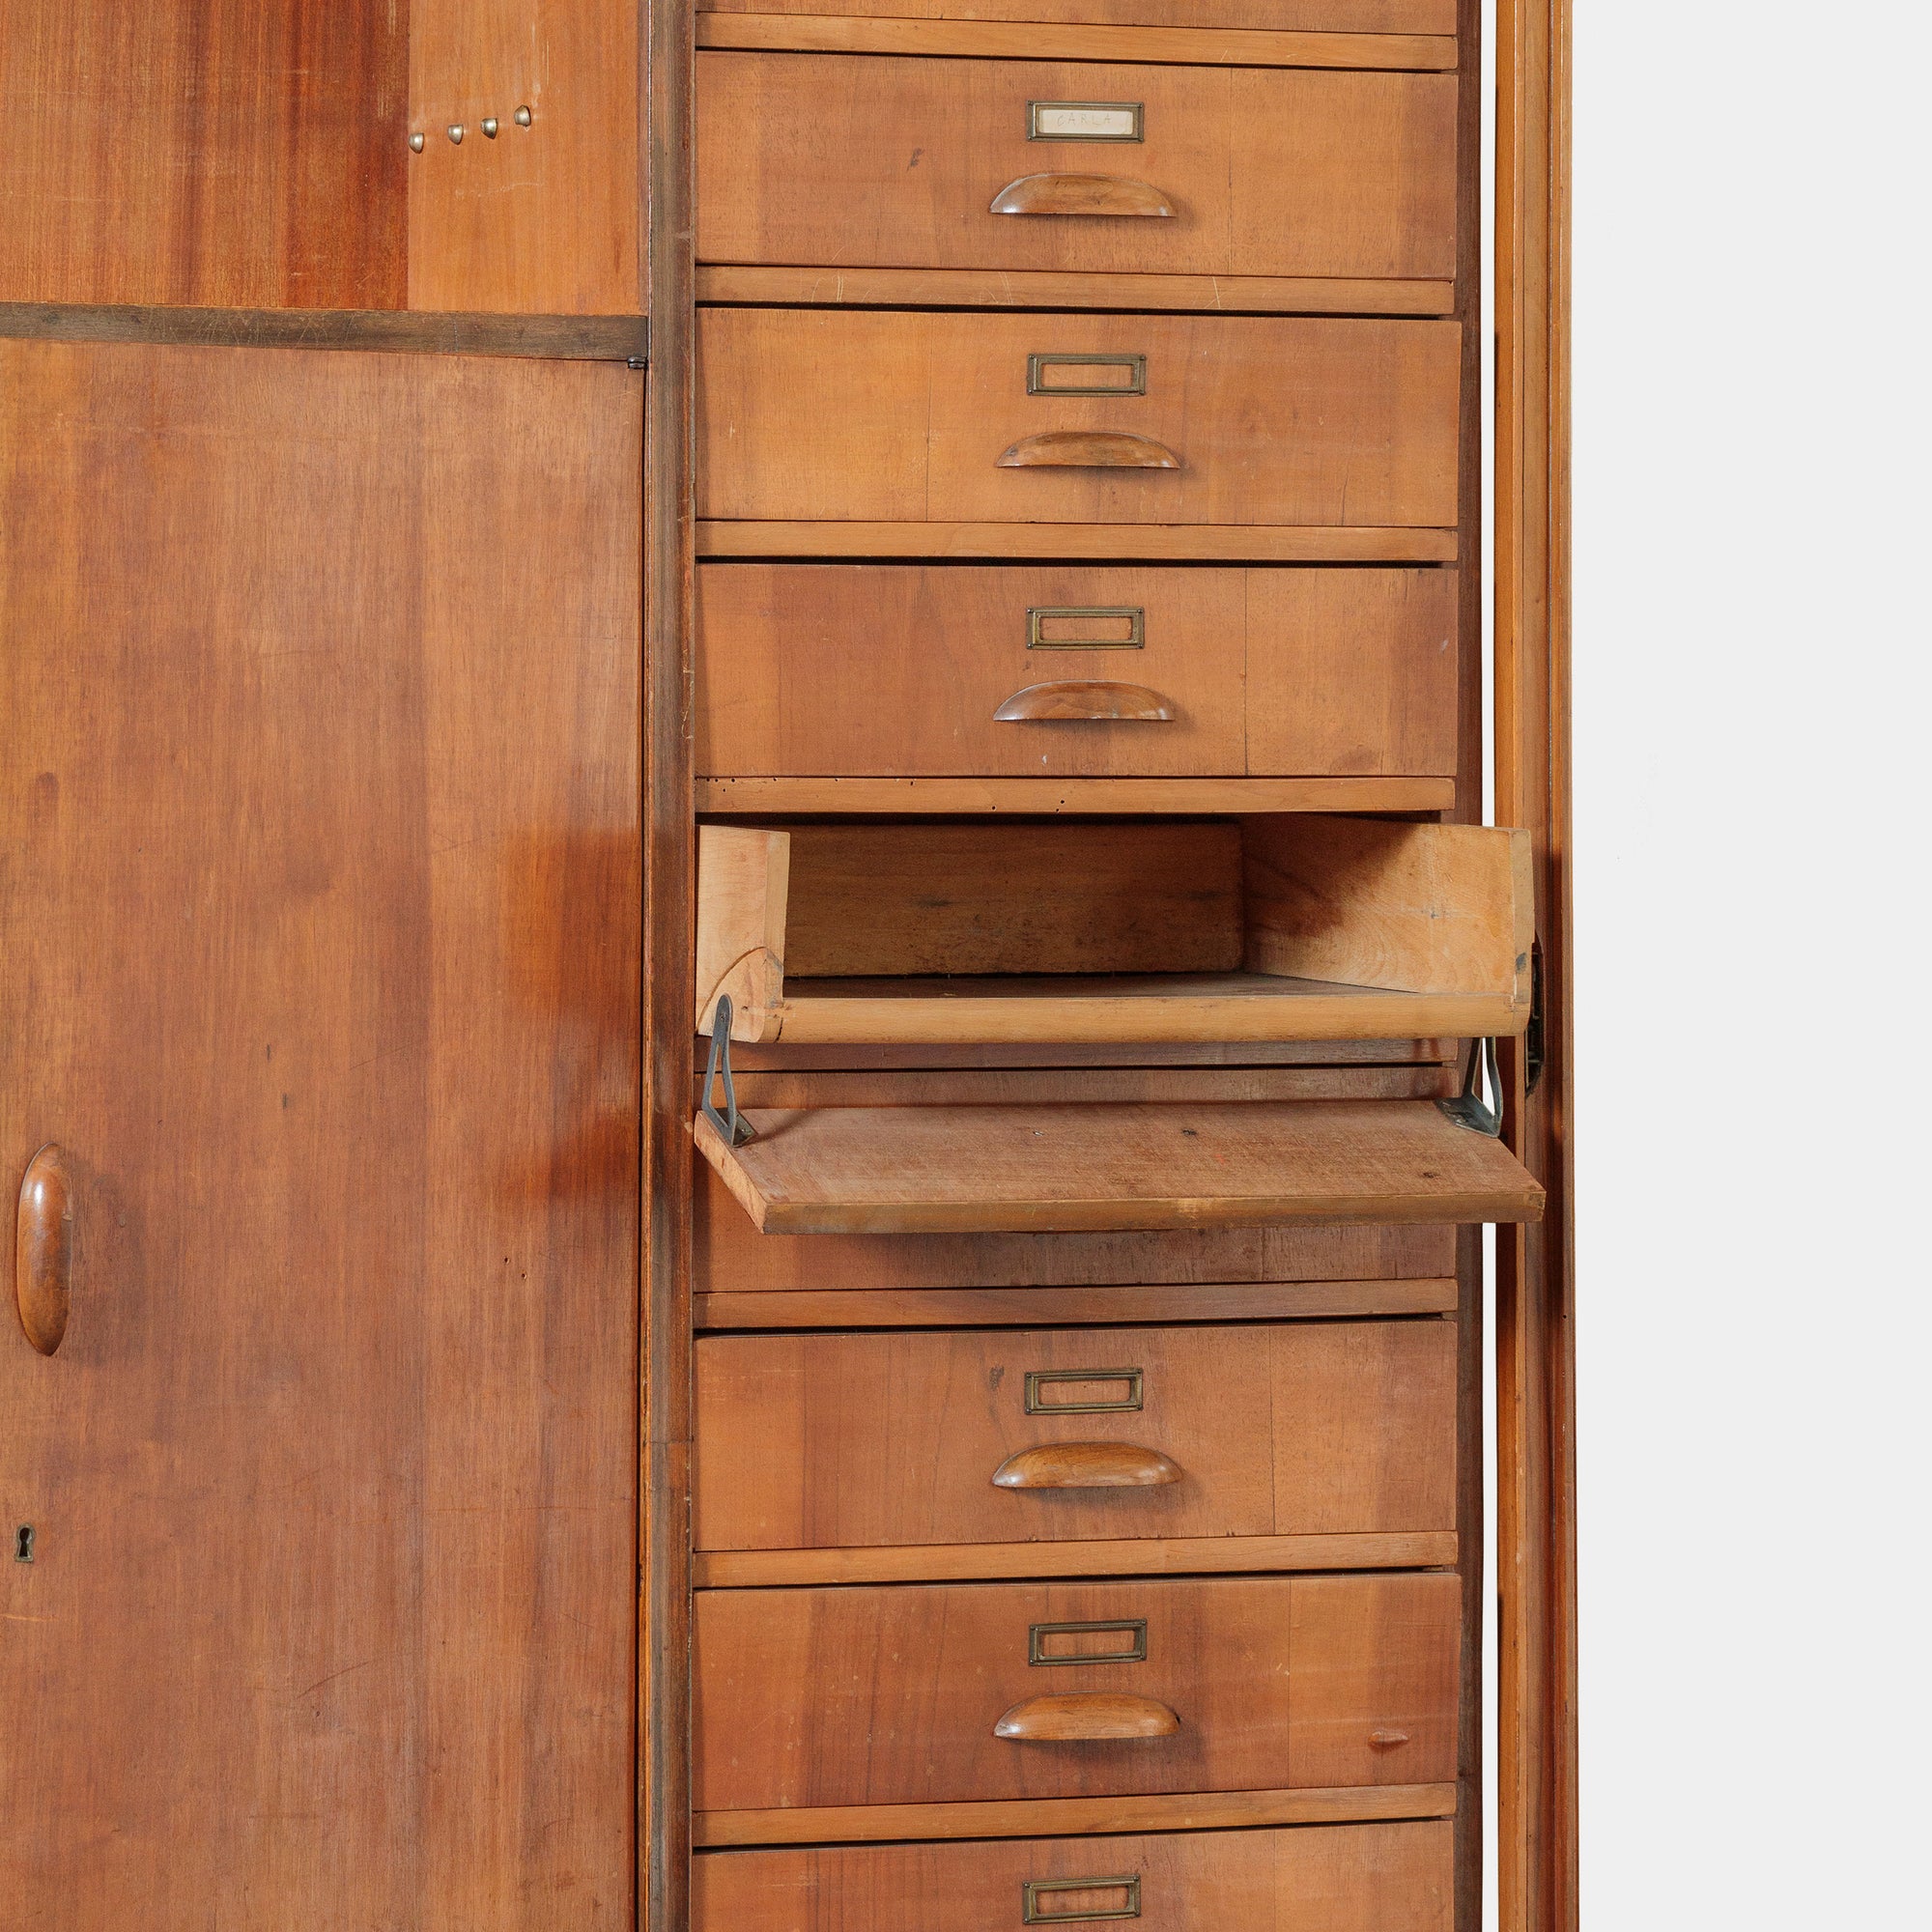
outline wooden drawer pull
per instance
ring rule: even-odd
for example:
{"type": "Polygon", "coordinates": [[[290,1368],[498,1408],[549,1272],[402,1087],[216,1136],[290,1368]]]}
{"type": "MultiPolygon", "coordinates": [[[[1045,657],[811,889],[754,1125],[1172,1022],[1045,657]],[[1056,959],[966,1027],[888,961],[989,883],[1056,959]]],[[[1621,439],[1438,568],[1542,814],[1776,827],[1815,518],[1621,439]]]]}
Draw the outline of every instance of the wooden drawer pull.
{"type": "Polygon", "coordinates": [[[1155,440],[1127,432],[1054,431],[1030,435],[1013,443],[996,459],[996,468],[1129,468],[1173,470],[1181,467],[1179,457],[1155,440]]]}
{"type": "Polygon", "coordinates": [[[997,214],[1152,217],[1171,218],[1176,212],[1162,192],[1150,184],[1131,178],[1098,174],[1049,172],[1014,179],[994,197],[989,211],[997,214]]]}
{"type": "Polygon", "coordinates": [[[1384,1749],[1393,1748],[1406,1744],[1409,1741],[1409,1733],[1395,1729],[1378,1729],[1371,1733],[1371,1743],[1374,1747],[1384,1749]]]}
{"type": "Polygon", "coordinates": [[[1034,1446],[1007,1458],[991,1478],[993,1486],[1010,1490],[1059,1490],[1156,1487],[1179,1482],[1182,1471],[1164,1454],[1131,1444],[1104,1442],[1072,1442],[1034,1446]]]}
{"type": "Polygon", "coordinates": [[[51,1356],[62,1344],[69,1321],[72,1253],[73,1217],[65,1157],[59,1146],[49,1143],[38,1151],[28,1165],[18,1198],[16,1220],[16,1302],[23,1329],[32,1346],[44,1356],[51,1356]]]}
{"type": "Polygon", "coordinates": [[[1042,683],[1027,687],[1005,699],[993,714],[997,722],[1054,722],[1076,721],[1123,722],[1172,722],[1175,714],[1169,702],[1157,693],[1144,686],[1115,682],[1067,680],[1042,683]]]}
{"type": "Polygon", "coordinates": [[[1154,1738],[1173,1735],[1181,1728],[1177,1713],[1159,1700],[1121,1693],[1096,1692],[1036,1696],[1015,1704],[1003,1715],[994,1727],[995,1736],[1019,1741],[1047,1742],[1102,1741],[1154,1738]]]}

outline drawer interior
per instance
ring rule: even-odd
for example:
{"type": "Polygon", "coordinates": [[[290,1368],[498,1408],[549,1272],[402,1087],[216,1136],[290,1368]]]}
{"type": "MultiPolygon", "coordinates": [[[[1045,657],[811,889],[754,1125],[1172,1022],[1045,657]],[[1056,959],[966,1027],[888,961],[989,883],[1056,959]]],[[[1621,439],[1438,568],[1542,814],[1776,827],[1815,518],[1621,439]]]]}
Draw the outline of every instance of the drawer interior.
{"type": "Polygon", "coordinates": [[[1211,820],[896,822],[700,828],[695,1025],[708,1035],[726,997],[733,1040],[828,1043],[1280,1041],[1516,1036],[1528,1020],[1531,905],[1527,835],[1510,830],[1303,814],[1211,820]]]}

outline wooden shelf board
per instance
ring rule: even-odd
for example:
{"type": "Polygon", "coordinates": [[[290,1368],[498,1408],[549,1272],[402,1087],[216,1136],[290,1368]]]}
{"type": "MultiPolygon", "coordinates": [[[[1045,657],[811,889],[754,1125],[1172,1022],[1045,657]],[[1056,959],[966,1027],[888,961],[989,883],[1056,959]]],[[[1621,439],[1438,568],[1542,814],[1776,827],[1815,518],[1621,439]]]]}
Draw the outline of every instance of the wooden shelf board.
{"type": "Polygon", "coordinates": [[[692,1123],[696,1142],[762,1233],[851,1234],[1170,1230],[1295,1223],[1532,1222],[1541,1212],[1542,1191],[1501,1144],[1451,1122],[1433,1101],[1282,1101],[1194,1104],[921,1106],[747,1110],[756,1139],[731,1150],[702,1114],[692,1123]]]}
{"type": "Polygon", "coordinates": [[[758,815],[863,813],[952,814],[1129,814],[1266,812],[1431,812],[1454,810],[1456,781],[1447,777],[1414,777],[1135,779],[1123,778],[1021,779],[775,776],[767,777],[700,777],[696,782],[697,810],[711,815],[758,815]]]}
{"type": "Polygon", "coordinates": [[[823,1843],[1101,1834],[1155,1831],[1193,1831],[1275,1825],[1450,1817],[1457,1810],[1458,1791],[1454,1783],[1258,1790],[1217,1793],[698,1812],[693,1816],[693,1844],[699,1848],[823,1843]]]}
{"type": "Polygon", "coordinates": [[[1137,1539],[980,1545],[710,1551],[694,1556],[694,1582],[705,1588],[779,1587],[879,1582],[1106,1576],[1137,1576],[1455,1567],[1459,1544],[1454,1531],[1433,1532],[1137,1539]]]}
{"type": "Polygon", "coordinates": [[[1200,1042],[1428,1037],[1473,1037],[1513,1036],[1522,1031],[1528,1016],[1502,994],[1419,993],[1361,987],[1264,974],[1236,973],[989,978],[787,980],[765,1039],[791,1043],[1103,1042],[1128,1041],[1200,1042]]]}
{"type": "Polygon", "coordinates": [[[1455,562],[1459,552],[1456,529],[1428,526],[1091,524],[705,520],[696,524],[696,549],[699,557],[846,556],[870,557],[1195,560],[1248,562],[1455,562]]]}
{"type": "Polygon", "coordinates": [[[1067,1325],[1276,1321],[1373,1316],[1424,1316],[1455,1313],[1459,1288],[1453,1277],[1297,1283],[1137,1284],[1068,1288],[805,1290],[702,1293],[694,1297],[694,1325],[702,1330],[1067,1325]]]}
{"type": "Polygon", "coordinates": [[[1448,316],[1455,312],[1454,281],[1417,278],[1304,277],[1046,270],[951,270],[720,263],[696,270],[697,300],[705,304],[915,308],[1003,308],[1190,312],[1232,314],[1448,316]]]}
{"type": "Polygon", "coordinates": [[[700,11],[696,17],[697,47],[1063,61],[1089,61],[1413,71],[1453,71],[1459,59],[1455,36],[1380,33],[1354,33],[837,15],[722,14],[700,11]]]}

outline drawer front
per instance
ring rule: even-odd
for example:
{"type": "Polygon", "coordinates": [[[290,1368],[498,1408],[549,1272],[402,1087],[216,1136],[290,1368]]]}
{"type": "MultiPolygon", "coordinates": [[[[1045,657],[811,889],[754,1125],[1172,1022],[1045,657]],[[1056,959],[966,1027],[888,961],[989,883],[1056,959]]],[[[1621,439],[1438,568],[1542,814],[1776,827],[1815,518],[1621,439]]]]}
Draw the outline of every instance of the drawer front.
{"type": "Polygon", "coordinates": [[[1452,775],[1456,767],[1457,572],[1444,569],[1142,569],[708,563],[697,571],[697,765],[701,775],[1000,776],[1452,775]],[[1033,708],[1086,710],[1090,717],[1001,719],[1031,691],[1098,682],[1151,692],[1171,716],[1160,722],[1111,717],[1147,699],[1048,689],[1033,708]]]}
{"type": "Polygon", "coordinates": [[[695,1787],[697,1809],[712,1810],[1426,1783],[1454,1778],[1461,1583],[1453,1574],[702,1591],[696,1602],[695,1787]],[[1175,1721],[1162,1735],[1071,1736],[1095,1731],[1164,1709],[1175,1721]]]}
{"type": "Polygon", "coordinates": [[[1262,1830],[958,1843],[820,1847],[697,1854],[692,1870],[696,1932],[789,1932],[835,1927],[846,1932],[1027,1932],[1028,1927],[1137,1921],[1132,1932],[1450,1932],[1453,1925],[1453,1826],[1445,1820],[1262,1830]]]}
{"type": "Polygon", "coordinates": [[[1222,1537],[1452,1530],[1455,1526],[1456,1330],[1452,1321],[1432,1320],[1209,1327],[717,1336],[696,1347],[696,1542],[701,1550],[789,1549],[1147,1537],[1222,1537]]]}
{"type": "Polygon", "coordinates": [[[760,1294],[799,1292],[976,1288],[1008,1289],[1151,1284],[1185,1289],[1231,1283],[1337,1282],[1441,1278],[1456,1274],[1456,1230],[1446,1226],[1313,1226],[1155,1233],[977,1236],[790,1236],[758,1234],[710,1164],[699,1161],[695,1183],[693,1244],[694,1292],[760,1294]]]}
{"type": "Polygon", "coordinates": [[[1442,74],[710,51],[697,56],[698,259],[732,264],[1453,279],[1456,268],[1456,77],[1442,74]],[[1091,176],[1107,177],[1113,196],[1168,213],[1134,216],[1061,212],[1091,176]],[[1011,199],[1040,212],[994,213],[995,202],[1011,199]]]}
{"type": "Polygon", "coordinates": [[[1451,527],[1457,513],[1459,328],[1453,322],[1095,315],[985,315],[710,308],[698,316],[698,515],[711,520],[1217,525],[1451,527]],[[1096,381],[1128,381],[1142,362],[1145,393],[1029,393],[1030,372],[1045,367],[1049,384],[1073,379],[1081,364],[1035,362],[1037,356],[1109,356],[1114,362],[1089,365],[1096,381]]]}

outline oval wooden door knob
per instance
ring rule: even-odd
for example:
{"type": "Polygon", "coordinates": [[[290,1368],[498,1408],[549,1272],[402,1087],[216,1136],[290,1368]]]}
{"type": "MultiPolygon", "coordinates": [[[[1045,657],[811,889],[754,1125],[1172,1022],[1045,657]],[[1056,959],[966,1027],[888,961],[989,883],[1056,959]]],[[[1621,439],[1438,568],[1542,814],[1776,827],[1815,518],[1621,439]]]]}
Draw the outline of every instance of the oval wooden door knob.
{"type": "Polygon", "coordinates": [[[993,1486],[1010,1490],[1051,1490],[1157,1487],[1179,1482],[1182,1471],[1164,1454],[1127,1443],[1072,1442],[1034,1446],[1009,1457],[990,1478],[993,1486]]]}
{"type": "Polygon", "coordinates": [[[989,206],[995,214],[1151,217],[1174,217],[1175,211],[1165,196],[1151,185],[1132,178],[1094,174],[1047,172],[1018,178],[1000,190],[989,206]]]}
{"type": "Polygon", "coordinates": [[[61,1148],[51,1143],[42,1148],[29,1162],[17,1203],[15,1273],[16,1300],[23,1329],[31,1345],[43,1356],[52,1356],[64,1339],[70,1315],[73,1224],[68,1171],[61,1148]]]}
{"type": "Polygon", "coordinates": [[[1161,695],[1144,686],[1117,682],[1065,680],[1041,683],[1025,688],[1004,700],[994,713],[995,722],[1172,722],[1176,713],[1161,695]]]}
{"type": "Polygon", "coordinates": [[[1130,433],[1085,431],[1053,431],[1031,435],[1013,443],[996,459],[996,468],[1128,468],[1172,470],[1180,469],[1179,459],[1164,445],[1151,439],[1130,433]]]}
{"type": "Polygon", "coordinates": [[[1058,1742],[1135,1740],[1171,1736],[1181,1728],[1178,1716],[1169,1706],[1154,1699],[1120,1693],[1094,1692],[1037,1696],[1011,1706],[993,1727],[995,1736],[1020,1741],[1058,1742]]]}

